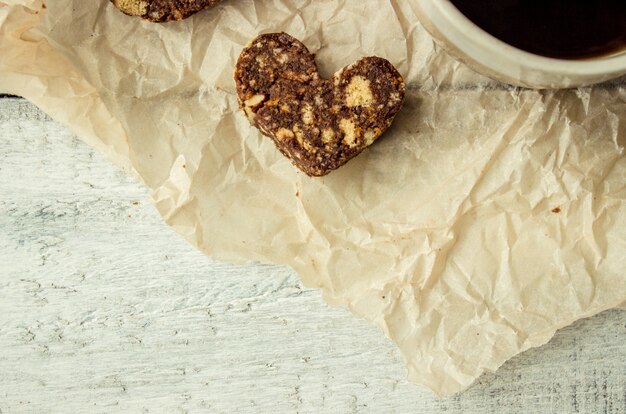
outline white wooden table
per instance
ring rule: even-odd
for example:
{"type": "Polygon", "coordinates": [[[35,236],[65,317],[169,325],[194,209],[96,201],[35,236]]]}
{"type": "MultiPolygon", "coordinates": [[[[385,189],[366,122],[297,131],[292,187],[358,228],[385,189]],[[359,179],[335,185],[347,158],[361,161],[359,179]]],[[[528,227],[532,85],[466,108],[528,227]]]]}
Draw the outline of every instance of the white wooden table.
{"type": "Polygon", "coordinates": [[[189,412],[233,413],[410,413],[626,413],[626,312],[614,309],[560,331],[550,343],[514,358],[494,374],[484,375],[468,392],[440,401],[423,389],[407,382],[401,356],[380,331],[343,310],[324,305],[317,291],[303,288],[294,272],[287,267],[255,264],[233,265],[212,261],[191,247],[164,224],[147,200],[147,191],[22,98],[0,98],[0,414],[12,413],[189,412]]]}

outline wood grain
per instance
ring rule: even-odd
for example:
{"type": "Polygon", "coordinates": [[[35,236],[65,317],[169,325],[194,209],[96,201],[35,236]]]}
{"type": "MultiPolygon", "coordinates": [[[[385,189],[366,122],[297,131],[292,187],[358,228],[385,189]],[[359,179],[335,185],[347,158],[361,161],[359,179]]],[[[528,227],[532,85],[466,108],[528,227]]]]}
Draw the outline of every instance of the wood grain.
{"type": "Polygon", "coordinates": [[[412,413],[626,413],[626,311],[611,310],[560,331],[550,343],[514,358],[494,374],[484,375],[468,392],[439,401],[423,389],[407,382],[401,358],[393,345],[378,330],[344,310],[325,306],[318,291],[305,289],[288,267],[253,264],[233,265],[212,261],[192,248],[163,223],[147,200],[147,191],[26,101],[16,98],[0,98],[0,413],[93,413],[116,412],[175,413],[179,412],[244,413],[412,413]]]}

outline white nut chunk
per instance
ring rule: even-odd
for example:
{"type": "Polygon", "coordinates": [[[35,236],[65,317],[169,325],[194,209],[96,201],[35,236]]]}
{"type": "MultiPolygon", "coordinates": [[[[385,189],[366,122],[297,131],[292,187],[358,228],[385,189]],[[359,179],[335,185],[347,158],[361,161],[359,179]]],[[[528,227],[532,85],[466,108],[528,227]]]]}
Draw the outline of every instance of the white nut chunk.
{"type": "Polygon", "coordinates": [[[256,114],[253,109],[260,105],[265,99],[265,95],[260,95],[255,95],[245,101],[244,102],[244,108],[243,108],[247,118],[251,121],[255,120],[256,114]]]}
{"type": "Polygon", "coordinates": [[[245,107],[255,107],[257,106],[264,101],[265,97],[264,95],[255,95],[244,102],[245,107]]]}

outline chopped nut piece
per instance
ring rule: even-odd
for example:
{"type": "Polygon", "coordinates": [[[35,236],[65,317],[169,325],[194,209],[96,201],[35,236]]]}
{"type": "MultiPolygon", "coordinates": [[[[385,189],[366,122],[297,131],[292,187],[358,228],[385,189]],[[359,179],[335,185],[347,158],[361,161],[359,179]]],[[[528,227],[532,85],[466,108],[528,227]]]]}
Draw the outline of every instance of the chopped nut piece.
{"type": "Polygon", "coordinates": [[[258,94],[260,95],[255,95],[252,97],[248,99],[244,103],[246,107],[255,107],[262,103],[266,96],[258,94]]]}

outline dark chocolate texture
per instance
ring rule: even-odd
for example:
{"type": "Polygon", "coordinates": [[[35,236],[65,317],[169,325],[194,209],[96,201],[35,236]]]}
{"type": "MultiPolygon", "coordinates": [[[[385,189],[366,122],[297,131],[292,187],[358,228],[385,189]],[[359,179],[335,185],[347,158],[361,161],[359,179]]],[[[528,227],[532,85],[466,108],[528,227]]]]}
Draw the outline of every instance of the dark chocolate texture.
{"type": "Polygon", "coordinates": [[[272,139],[280,151],[305,173],[311,176],[323,176],[343,165],[373,143],[390,125],[403,104],[405,89],[403,78],[389,61],[376,57],[366,57],[336,73],[331,79],[321,79],[318,73],[315,58],[301,42],[284,33],[263,34],[253,40],[241,53],[235,69],[235,78],[240,106],[252,124],[264,134],[272,139]]]}

